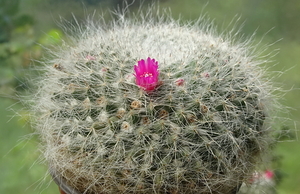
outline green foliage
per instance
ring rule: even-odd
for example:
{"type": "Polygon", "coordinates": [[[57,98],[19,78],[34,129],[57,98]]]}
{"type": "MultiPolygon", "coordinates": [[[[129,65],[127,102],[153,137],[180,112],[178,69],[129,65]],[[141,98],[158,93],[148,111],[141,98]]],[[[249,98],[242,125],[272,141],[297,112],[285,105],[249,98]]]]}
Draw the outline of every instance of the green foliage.
{"type": "Polygon", "coordinates": [[[19,8],[19,0],[3,0],[1,1],[0,2],[0,43],[9,41],[11,38],[11,34],[14,28],[20,27],[28,24],[32,24],[33,22],[33,18],[28,15],[20,15],[18,14],[19,8]]]}
{"type": "Polygon", "coordinates": [[[16,71],[16,67],[17,68],[27,65],[27,61],[30,60],[25,58],[24,59],[26,51],[25,50],[33,44],[33,41],[31,31],[31,25],[33,24],[33,20],[30,16],[26,15],[22,15],[18,14],[19,8],[19,0],[4,0],[0,2],[0,67],[3,69],[0,73],[0,93],[5,93],[6,95],[10,95],[14,93],[14,89],[19,82],[15,77],[19,75],[16,71]]]}
{"type": "Polygon", "coordinates": [[[51,29],[50,31],[41,37],[40,36],[39,43],[46,46],[49,45],[59,45],[63,36],[62,32],[60,31],[62,30],[56,29],[51,29]]]}
{"type": "MultiPolygon", "coordinates": [[[[16,103],[9,99],[0,98],[0,132],[1,130],[0,140],[1,144],[0,149],[1,160],[0,161],[0,169],[1,173],[0,180],[0,193],[18,193],[29,194],[36,193],[51,194],[55,190],[57,190],[57,186],[53,184],[47,189],[50,179],[46,177],[47,168],[45,166],[38,162],[39,154],[37,142],[36,138],[33,138],[28,134],[33,132],[29,128],[25,119],[21,119],[15,115],[15,113],[7,108],[12,106],[16,109],[21,109],[21,105],[12,105],[16,103]]],[[[23,113],[25,117],[26,112],[19,112],[19,114],[23,113]]]]}

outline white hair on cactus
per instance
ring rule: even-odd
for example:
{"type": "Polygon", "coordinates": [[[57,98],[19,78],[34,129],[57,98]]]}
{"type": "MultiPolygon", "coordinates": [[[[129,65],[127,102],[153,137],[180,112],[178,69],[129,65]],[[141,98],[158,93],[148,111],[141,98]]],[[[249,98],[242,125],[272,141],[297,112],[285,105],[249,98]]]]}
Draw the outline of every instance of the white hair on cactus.
{"type": "MultiPolygon", "coordinates": [[[[50,51],[54,57],[45,62],[44,69],[45,73],[36,84],[37,88],[31,107],[35,127],[41,138],[45,158],[49,165],[56,181],[64,180],[67,189],[72,188],[80,193],[217,193],[229,194],[236,192],[240,185],[251,176],[261,161],[271,140],[268,119],[272,104],[276,99],[273,93],[275,89],[268,78],[264,77],[265,71],[260,65],[266,61],[258,58],[249,40],[238,42],[233,34],[219,36],[206,20],[200,19],[193,23],[183,24],[170,18],[168,14],[156,15],[153,9],[144,14],[130,18],[123,14],[109,24],[98,24],[88,21],[85,27],[79,27],[71,45],[50,51]],[[149,58],[158,62],[159,78],[148,93],[136,84],[137,73],[134,77],[134,68],[138,61],[149,58]]],[[[146,81],[153,74],[146,71],[150,66],[142,66],[147,74],[141,74],[146,81]]]]}

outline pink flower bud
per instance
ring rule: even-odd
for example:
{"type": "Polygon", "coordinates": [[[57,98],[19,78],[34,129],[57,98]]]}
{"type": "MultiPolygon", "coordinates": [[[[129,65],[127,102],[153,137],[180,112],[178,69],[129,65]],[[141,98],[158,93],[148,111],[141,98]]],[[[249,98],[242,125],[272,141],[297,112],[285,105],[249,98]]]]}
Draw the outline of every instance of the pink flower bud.
{"type": "Polygon", "coordinates": [[[142,88],[144,90],[148,92],[150,92],[154,90],[158,84],[158,78],[159,74],[158,67],[158,62],[154,60],[156,59],[152,59],[149,57],[145,60],[141,59],[143,60],[138,61],[138,65],[137,66],[135,65],[134,67],[136,80],[136,84],[142,88]]]}
{"type": "Polygon", "coordinates": [[[264,173],[264,175],[265,179],[269,180],[273,178],[274,176],[274,172],[270,170],[266,170],[264,173]]]}
{"type": "Polygon", "coordinates": [[[208,78],[210,77],[210,74],[207,72],[206,72],[202,74],[203,77],[208,78]]]}
{"type": "Polygon", "coordinates": [[[184,80],[183,79],[179,79],[175,81],[175,84],[178,86],[183,86],[184,84],[184,80]]]}

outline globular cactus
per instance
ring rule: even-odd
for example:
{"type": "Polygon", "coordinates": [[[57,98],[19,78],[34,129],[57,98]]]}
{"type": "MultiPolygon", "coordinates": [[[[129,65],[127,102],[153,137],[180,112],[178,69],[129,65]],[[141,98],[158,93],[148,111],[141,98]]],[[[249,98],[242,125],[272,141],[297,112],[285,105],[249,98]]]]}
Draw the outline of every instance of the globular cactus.
{"type": "Polygon", "coordinates": [[[45,62],[44,74],[37,83],[37,91],[33,98],[32,109],[35,127],[41,138],[44,156],[55,178],[63,179],[67,185],[80,193],[97,194],[134,193],[166,193],[175,194],[179,193],[194,194],[220,193],[225,194],[236,193],[240,185],[251,176],[253,172],[260,164],[270,141],[270,127],[267,122],[273,89],[268,79],[264,78],[264,70],[260,65],[265,62],[258,59],[248,40],[239,43],[231,33],[220,38],[203,20],[187,24],[163,16],[158,18],[150,16],[133,19],[127,18],[120,14],[118,19],[109,24],[97,25],[89,23],[85,28],[80,28],[71,45],[52,51],[53,57],[45,62]]]}

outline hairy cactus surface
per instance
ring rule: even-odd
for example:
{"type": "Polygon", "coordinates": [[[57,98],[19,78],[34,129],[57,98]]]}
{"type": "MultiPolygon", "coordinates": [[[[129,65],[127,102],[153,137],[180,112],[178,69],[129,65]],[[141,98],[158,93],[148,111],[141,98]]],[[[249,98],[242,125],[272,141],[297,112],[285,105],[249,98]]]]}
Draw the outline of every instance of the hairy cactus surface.
{"type": "Polygon", "coordinates": [[[269,108],[273,90],[268,79],[264,78],[264,70],[260,65],[265,62],[257,58],[249,41],[239,42],[231,32],[220,36],[203,20],[187,24],[162,16],[157,19],[151,16],[129,19],[120,14],[118,19],[109,24],[98,25],[88,22],[87,27],[80,27],[71,44],[51,51],[53,56],[45,62],[43,75],[37,82],[37,91],[34,96],[31,108],[35,122],[35,127],[40,135],[45,158],[56,177],[62,178],[66,184],[80,193],[95,194],[136,193],[146,194],[150,193],[225,194],[236,193],[240,185],[251,177],[257,166],[261,164],[262,158],[270,141],[270,128],[267,121],[269,108]]]}

